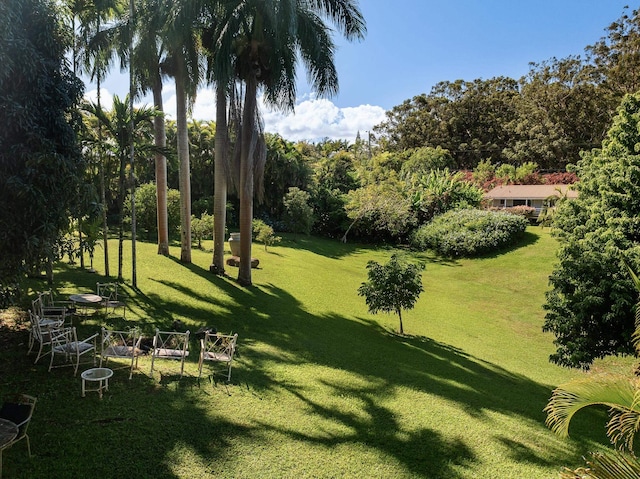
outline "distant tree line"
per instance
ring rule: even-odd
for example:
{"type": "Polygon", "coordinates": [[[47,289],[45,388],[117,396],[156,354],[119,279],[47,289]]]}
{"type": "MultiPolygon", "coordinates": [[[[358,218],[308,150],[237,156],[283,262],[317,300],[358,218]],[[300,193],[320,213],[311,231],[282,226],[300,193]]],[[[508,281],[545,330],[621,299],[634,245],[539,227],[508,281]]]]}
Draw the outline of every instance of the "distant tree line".
{"type": "Polygon", "coordinates": [[[529,161],[537,163],[542,169],[564,170],[567,164],[576,163],[580,158],[580,152],[599,147],[610,125],[616,109],[625,94],[634,93],[640,88],[640,17],[636,10],[628,14],[625,8],[625,13],[608,27],[606,36],[586,48],[583,56],[576,55],[561,59],[555,58],[531,64],[529,73],[518,80],[506,77],[487,79],[444,81],[434,86],[429,94],[420,94],[387,111],[387,120],[375,128],[379,142],[386,150],[395,152],[422,147],[442,147],[452,154],[454,169],[472,169],[481,161],[489,158],[495,163],[508,163],[516,165],[529,161]]]}

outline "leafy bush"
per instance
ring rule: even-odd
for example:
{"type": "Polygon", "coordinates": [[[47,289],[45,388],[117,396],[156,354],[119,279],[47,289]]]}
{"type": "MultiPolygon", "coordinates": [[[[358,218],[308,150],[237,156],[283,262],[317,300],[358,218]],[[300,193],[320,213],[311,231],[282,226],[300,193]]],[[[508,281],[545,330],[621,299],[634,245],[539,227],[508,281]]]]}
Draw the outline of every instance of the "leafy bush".
{"type": "MultiPolygon", "coordinates": [[[[135,195],[136,211],[136,227],[141,236],[148,240],[153,240],[157,238],[157,208],[156,187],[155,183],[148,183],[140,185],[136,189],[135,195]]],[[[167,194],[168,224],[169,236],[177,237],[180,225],[180,195],[178,190],[172,189],[168,189],[167,194]]],[[[125,212],[130,224],[131,212],[130,202],[125,202],[125,212]]]]}
{"type": "Polygon", "coordinates": [[[412,237],[412,246],[417,249],[431,249],[444,256],[456,257],[461,256],[470,257],[497,250],[515,242],[522,236],[529,222],[524,217],[507,213],[473,209],[450,211],[437,217],[430,223],[419,228],[412,237]]]}
{"type": "Polygon", "coordinates": [[[267,224],[263,220],[257,219],[252,220],[252,227],[253,233],[255,240],[264,244],[265,251],[267,251],[267,247],[280,242],[282,238],[275,235],[273,227],[267,224]]]}
{"type": "Polygon", "coordinates": [[[191,229],[192,237],[197,243],[197,248],[202,250],[202,240],[213,238],[214,222],[214,216],[204,212],[199,219],[193,214],[191,218],[191,229]]]}

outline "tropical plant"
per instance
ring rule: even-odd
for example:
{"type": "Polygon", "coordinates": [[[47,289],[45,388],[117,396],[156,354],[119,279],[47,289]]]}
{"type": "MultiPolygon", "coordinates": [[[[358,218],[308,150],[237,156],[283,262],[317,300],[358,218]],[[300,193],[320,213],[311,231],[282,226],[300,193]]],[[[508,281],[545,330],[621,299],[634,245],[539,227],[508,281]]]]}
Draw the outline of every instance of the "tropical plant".
{"type": "Polygon", "coordinates": [[[367,266],[368,281],[362,283],[358,290],[358,294],[364,297],[370,313],[376,314],[381,311],[386,313],[395,312],[399,319],[399,334],[404,334],[402,318],[402,311],[412,309],[424,289],[421,275],[425,265],[404,262],[398,254],[393,254],[388,262],[382,265],[374,261],[368,261],[367,266]]]}
{"type": "Polygon", "coordinates": [[[427,223],[435,217],[453,209],[473,208],[479,206],[482,199],[483,193],[478,187],[464,180],[460,172],[450,173],[446,168],[442,170],[432,170],[424,174],[416,174],[407,179],[408,193],[412,203],[412,207],[416,213],[419,224],[427,223]]]}
{"type": "Polygon", "coordinates": [[[298,0],[253,0],[224,2],[216,12],[217,26],[211,33],[214,44],[218,46],[213,63],[216,80],[222,85],[226,85],[236,78],[244,84],[244,98],[240,128],[237,138],[239,157],[240,230],[241,234],[240,261],[238,280],[243,285],[251,285],[251,253],[254,188],[256,183],[260,184],[265,158],[264,142],[261,138],[258,117],[257,97],[259,88],[263,88],[265,102],[288,111],[294,107],[296,95],[296,65],[302,60],[315,91],[321,96],[335,93],[339,87],[334,62],[334,45],[326,22],[332,22],[348,40],[362,39],[365,29],[364,20],[357,6],[349,0],[334,0],[327,2],[305,2],[298,0]]]}
{"type": "Polygon", "coordinates": [[[144,107],[135,110],[131,113],[128,97],[122,102],[118,96],[114,96],[112,111],[106,111],[94,104],[90,103],[84,105],[85,112],[97,118],[104,127],[106,133],[109,137],[107,145],[118,164],[117,202],[119,250],[118,255],[118,279],[122,281],[122,260],[124,237],[124,204],[127,187],[126,170],[129,160],[132,142],[136,143],[135,153],[143,159],[147,153],[153,154],[157,149],[151,142],[151,134],[152,120],[156,114],[155,110],[144,107]],[[134,125],[133,133],[130,129],[131,121],[134,125]]]}
{"type": "Polygon", "coordinates": [[[199,20],[202,12],[198,1],[192,0],[183,0],[172,3],[162,32],[162,40],[167,51],[167,56],[165,62],[165,72],[174,78],[176,91],[177,150],[179,162],[179,187],[181,198],[181,251],[180,260],[185,263],[191,263],[191,192],[189,142],[188,132],[187,113],[189,106],[195,99],[197,88],[202,76],[200,52],[200,35],[199,20]]]}
{"type": "MultiPolygon", "coordinates": [[[[563,437],[568,437],[570,423],[577,412],[588,407],[603,405],[608,408],[610,417],[607,427],[607,434],[613,445],[621,451],[617,453],[592,454],[587,461],[588,469],[581,468],[574,471],[565,471],[563,478],[615,479],[640,477],[640,461],[634,455],[634,440],[640,427],[640,406],[637,400],[640,394],[640,382],[636,374],[625,375],[603,372],[575,380],[560,386],[554,390],[545,410],[547,414],[546,424],[556,433],[563,437]]],[[[640,355],[640,300],[635,307],[635,330],[633,339],[636,355],[640,355]]],[[[637,292],[640,292],[640,280],[633,270],[627,267],[637,292]]]]}

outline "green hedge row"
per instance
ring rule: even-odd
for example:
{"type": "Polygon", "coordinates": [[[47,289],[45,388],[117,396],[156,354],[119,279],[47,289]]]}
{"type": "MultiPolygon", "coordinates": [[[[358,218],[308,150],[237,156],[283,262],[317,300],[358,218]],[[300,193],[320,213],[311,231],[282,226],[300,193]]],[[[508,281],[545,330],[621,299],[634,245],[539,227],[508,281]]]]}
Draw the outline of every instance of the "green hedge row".
{"type": "Polygon", "coordinates": [[[452,257],[470,257],[498,250],[504,247],[515,243],[521,238],[528,224],[527,219],[521,216],[507,213],[473,209],[450,211],[437,217],[431,222],[421,227],[414,233],[411,243],[413,248],[421,250],[430,249],[443,256],[452,257]]]}

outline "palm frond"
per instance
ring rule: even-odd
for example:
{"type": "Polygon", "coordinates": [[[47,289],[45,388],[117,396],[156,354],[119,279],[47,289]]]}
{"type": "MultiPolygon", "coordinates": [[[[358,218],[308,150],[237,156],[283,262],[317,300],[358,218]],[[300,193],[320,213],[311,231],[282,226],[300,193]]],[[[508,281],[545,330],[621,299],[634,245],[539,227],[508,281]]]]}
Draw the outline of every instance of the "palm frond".
{"type": "MultiPolygon", "coordinates": [[[[608,406],[612,411],[612,417],[617,412],[638,416],[640,412],[638,405],[639,386],[637,378],[610,374],[601,374],[582,379],[572,381],[555,389],[548,403],[544,410],[547,414],[546,424],[556,433],[564,437],[568,436],[569,424],[574,415],[583,408],[598,405],[608,406]]],[[[624,438],[630,433],[635,433],[635,429],[631,431],[626,430],[630,425],[638,423],[627,419],[617,421],[616,425],[623,428],[617,435],[624,438]]]]}
{"type": "Polygon", "coordinates": [[[590,453],[588,458],[585,458],[587,466],[573,470],[566,469],[560,475],[560,479],[636,479],[640,478],[640,463],[636,457],[631,455],[625,454],[618,452],[613,451],[604,453],[590,453]]]}

